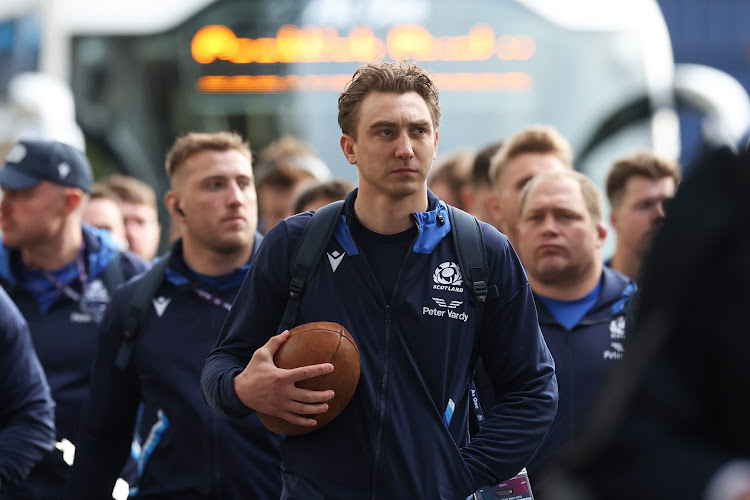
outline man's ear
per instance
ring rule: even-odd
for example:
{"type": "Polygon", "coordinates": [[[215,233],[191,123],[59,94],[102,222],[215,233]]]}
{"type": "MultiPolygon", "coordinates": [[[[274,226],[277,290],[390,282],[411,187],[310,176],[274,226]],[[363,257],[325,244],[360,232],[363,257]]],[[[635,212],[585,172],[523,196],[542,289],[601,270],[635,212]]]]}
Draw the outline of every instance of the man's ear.
{"type": "Polygon", "coordinates": [[[340,145],[343,153],[349,163],[353,165],[357,165],[356,152],[356,143],[353,137],[347,134],[342,134],[340,141],[340,145]]]}
{"type": "Polygon", "coordinates": [[[66,215],[80,208],[83,209],[89,198],[80,188],[65,187],[63,203],[63,208],[66,215]]]}
{"type": "Polygon", "coordinates": [[[598,243],[598,247],[601,248],[605,242],[608,232],[607,226],[604,221],[601,221],[596,224],[597,239],[598,243]]]}
{"type": "Polygon", "coordinates": [[[172,218],[177,221],[180,221],[184,219],[184,213],[180,206],[180,201],[179,194],[174,191],[170,191],[165,194],[165,204],[172,218]]]}

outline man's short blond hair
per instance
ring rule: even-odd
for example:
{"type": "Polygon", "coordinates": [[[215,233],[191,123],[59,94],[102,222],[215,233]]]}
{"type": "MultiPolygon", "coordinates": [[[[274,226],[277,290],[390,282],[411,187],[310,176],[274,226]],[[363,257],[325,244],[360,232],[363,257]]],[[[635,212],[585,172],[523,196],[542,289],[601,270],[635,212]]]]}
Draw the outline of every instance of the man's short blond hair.
{"type": "Polygon", "coordinates": [[[178,137],[172,147],[167,154],[165,164],[166,173],[171,180],[175,174],[185,162],[190,157],[197,153],[208,150],[221,152],[233,150],[236,150],[252,162],[252,155],[249,143],[243,140],[241,136],[234,132],[229,132],[223,131],[214,133],[206,133],[190,132],[185,135],[178,137]]]}
{"type": "Polygon", "coordinates": [[[656,181],[665,178],[672,178],[676,187],[680,183],[681,177],[680,167],[677,162],[655,154],[646,150],[645,150],[617,159],[610,169],[605,182],[608,199],[611,207],[618,207],[622,201],[629,179],[636,177],[642,177],[656,181]]]}
{"type": "Polygon", "coordinates": [[[156,212],[157,208],[156,195],[154,189],[146,183],[134,177],[118,174],[113,174],[103,181],[103,186],[113,193],[121,201],[138,205],[146,205],[152,207],[156,212]]]}
{"type": "Polygon", "coordinates": [[[532,189],[539,184],[546,181],[567,178],[573,179],[579,186],[583,200],[594,224],[598,224],[602,220],[603,208],[603,196],[601,192],[594,182],[587,176],[579,172],[572,170],[550,170],[542,173],[536,176],[525,185],[521,193],[521,199],[519,207],[519,216],[522,214],[529,194],[532,189]]]}
{"type": "Polygon", "coordinates": [[[491,183],[496,184],[512,160],[523,154],[531,153],[552,155],[568,168],[572,168],[573,154],[569,142],[553,127],[545,125],[534,125],[521,130],[505,140],[490,161],[490,167],[489,174],[491,183]]]}

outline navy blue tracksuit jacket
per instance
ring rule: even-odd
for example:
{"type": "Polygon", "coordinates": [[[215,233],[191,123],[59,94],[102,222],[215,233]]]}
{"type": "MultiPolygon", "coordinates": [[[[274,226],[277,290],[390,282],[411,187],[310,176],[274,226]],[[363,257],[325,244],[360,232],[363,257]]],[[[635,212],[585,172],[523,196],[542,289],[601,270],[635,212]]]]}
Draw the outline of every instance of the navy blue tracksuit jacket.
{"type": "MultiPolygon", "coordinates": [[[[81,274],[67,285],[84,298],[76,300],[63,293],[48,307],[42,307],[36,294],[25,286],[23,278],[25,272],[18,251],[0,247],[0,281],[16,304],[28,323],[35,349],[46,375],[56,407],[55,416],[58,442],[65,443],[65,449],[76,444],[81,409],[88,393],[92,366],[98,338],[100,313],[107,307],[117,287],[126,280],[147,269],[148,265],[132,253],[121,251],[109,232],[84,225],[83,233],[86,288],[82,290],[81,274]]],[[[62,492],[69,470],[62,451],[54,449],[33,469],[27,481],[12,488],[4,488],[0,498],[54,500],[62,497],[62,492]]]]}
{"type": "MultiPolygon", "coordinates": [[[[390,302],[386,301],[372,269],[350,233],[356,189],[346,199],[345,210],[323,257],[310,278],[301,301],[297,322],[334,321],[346,327],[358,344],[361,360],[361,375],[355,395],[343,412],[326,427],[305,435],[287,437],[282,444],[284,498],[387,498],[464,499],[478,488],[514,476],[530,459],[554,418],[557,396],[554,364],[539,329],[532,294],[523,269],[505,235],[482,223],[491,283],[500,292],[489,298],[478,334],[469,290],[461,280],[446,206],[430,193],[428,212],[412,214],[418,232],[401,267],[390,302]],[[468,442],[468,388],[478,355],[482,358],[497,395],[482,431],[468,442]],[[446,410],[455,407],[450,419],[446,410]]],[[[237,399],[232,379],[245,367],[253,352],[275,334],[285,307],[290,279],[289,262],[301,234],[311,215],[307,212],[287,219],[270,231],[253,262],[224,327],[217,348],[212,353],[203,372],[202,387],[208,404],[228,415],[238,417],[252,412],[237,399]]]]}
{"type": "Polygon", "coordinates": [[[0,482],[4,485],[23,481],[30,471],[53,447],[55,435],[54,420],[54,405],[46,378],[33,347],[27,323],[4,290],[0,286],[0,482]]]}
{"type": "MultiPolygon", "coordinates": [[[[82,431],[79,436],[77,458],[72,471],[67,498],[79,500],[104,498],[111,491],[118,473],[130,451],[130,443],[139,405],[143,403],[144,411],[139,429],[143,442],[138,464],[139,480],[135,498],[192,500],[196,499],[278,499],[281,487],[278,447],[281,437],[266,430],[256,415],[232,421],[214,413],[204,402],[200,390],[200,375],[207,356],[214,346],[227,312],[246,274],[246,267],[218,278],[199,277],[182,260],[180,239],[173,246],[166,276],[153,299],[141,328],[136,335],[132,359],[124,371],[115,366],[116,355],[122,343],[123,320],[137,280],[121,287],[103,321],[101,341],[95,363],[89,401],[84,409],[82,431]],[[195,289],[210,294],[201,296],[195,289]]],[[[256,245],[263,238],[256,233],[256,245]]]]}
{"type": "Polygon", "coordinates": [[[598,300],[579,322],[570,331],[558,322],[541,300],[536,300],[541,328],[547,344],[555,360],[556,371],[559,387],[559,403],[556,417],[546,438],[528,468],[533,488],[535,476],[544,479],[537,473],[543,472],[563,446],[567,444],[586,420],[591,405],[614,365],[624,357],[626,318],[626,307],[636,286],[630,278],[604,265],[601,280],[601,290],[598,300]]]}

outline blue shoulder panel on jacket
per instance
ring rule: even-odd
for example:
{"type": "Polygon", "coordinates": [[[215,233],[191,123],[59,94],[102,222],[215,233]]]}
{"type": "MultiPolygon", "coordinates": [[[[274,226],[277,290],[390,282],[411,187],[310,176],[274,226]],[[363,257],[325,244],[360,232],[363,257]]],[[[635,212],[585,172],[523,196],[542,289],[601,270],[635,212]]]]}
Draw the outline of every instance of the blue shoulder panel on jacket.
{"type": "Polygon", "coordinates": [[[449,234],[451,228],[449,218],[447,206],[443,201],[439,201],[436,209],[426,212],[418,212],[414,214],[420,231],[417,239],[412,250],[416,253],[425,254],[430,254],[445,236],[449,234]]]}
{"type": "Polygon", "coordinates": [[[612,314],[615,315],[619,314],[623,312],[632,295],[636,288],[636,284],[634,282],[630,282],[623,290],[618,300],[613,303],[611,309],[612,314]]]}
{"type": "Polygon", "coordinates": [[[2,236],[0,236],[0,278],[4,281],[10,286],[16,286],[16,280],[11,271],[10,254],[11,250],[3,245],[2,236]]]}
{"type": "Polygon", "coordinates": [[[334,236],[346,253],[350,256],[358,255],[359,253],[358,249],[353,240],[346,222],[346,216],[342,214],[340,217],[336,227],[334,230],[334,236]]]}
{"type": "Polygon", "coordinates": [[[89,279],[95,278],[101,274],[109,265],[119,252],[119,247],[110,232],[87,224],[83,224],[82,229],[88,255],[89,279]]]}

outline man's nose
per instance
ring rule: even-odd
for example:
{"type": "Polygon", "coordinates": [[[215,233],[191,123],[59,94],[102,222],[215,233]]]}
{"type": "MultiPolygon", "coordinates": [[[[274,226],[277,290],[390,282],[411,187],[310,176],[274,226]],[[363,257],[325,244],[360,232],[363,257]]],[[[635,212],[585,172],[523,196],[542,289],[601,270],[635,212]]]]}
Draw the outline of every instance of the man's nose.
{"type": "Polygon", "coordinates": [[[399,135],[397,142],[396,156],[400,158],[409,158],[413,157],[413,149],[411,145],[411,141],[409,137],[407,132],[404,132],[399,135]]]}

